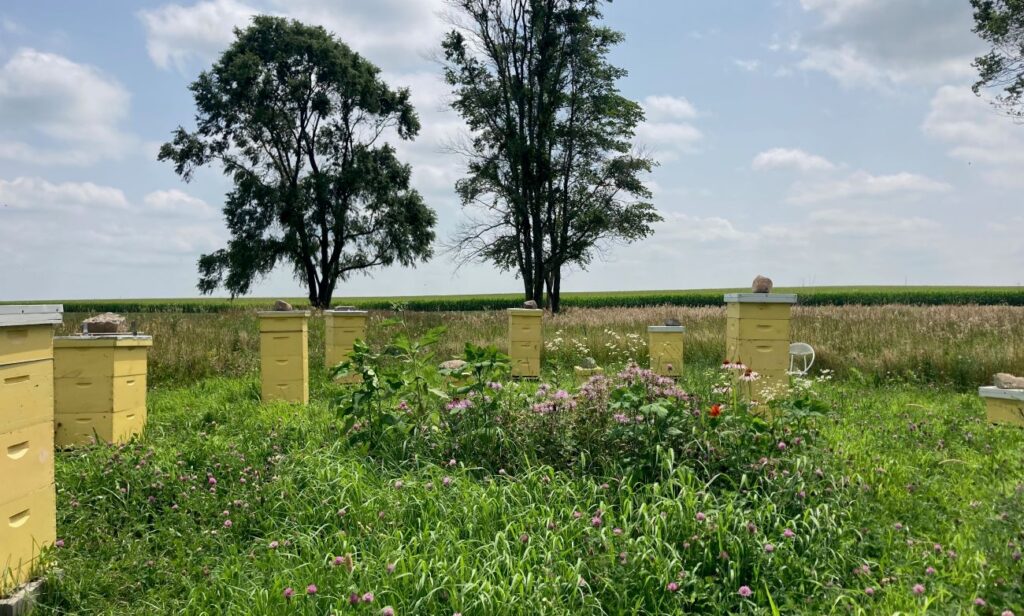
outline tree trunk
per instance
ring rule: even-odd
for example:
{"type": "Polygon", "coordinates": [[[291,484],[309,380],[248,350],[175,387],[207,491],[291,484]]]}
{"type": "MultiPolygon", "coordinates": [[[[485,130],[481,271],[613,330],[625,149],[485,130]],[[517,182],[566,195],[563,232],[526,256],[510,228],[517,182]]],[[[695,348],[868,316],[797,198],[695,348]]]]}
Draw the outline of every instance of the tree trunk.
{"type": "Polygon", "coordinates": [[[561,272],[560,267],[556,266],[552,275],[553,281],[551,290],[549,292],[549,303],[552,313],[556,314],[560,312],[560,286],[561,272]]]}

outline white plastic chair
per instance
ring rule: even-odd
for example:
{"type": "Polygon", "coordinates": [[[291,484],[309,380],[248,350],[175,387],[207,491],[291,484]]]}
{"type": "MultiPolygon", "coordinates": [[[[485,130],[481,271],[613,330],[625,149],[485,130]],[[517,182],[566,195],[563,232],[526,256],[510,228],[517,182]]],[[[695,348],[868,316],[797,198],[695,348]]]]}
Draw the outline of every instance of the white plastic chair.
{"type": "Polygon", "coordinates": [[[816,357],[814,349],[809,344],[801,342],[790,343],[789,351],[790,359],[790,364],[789,373],[801,376],[806,375],[814,363],[816,357]],[[798,362],[800,363],[800,368],[796,367],[798,362]]]}

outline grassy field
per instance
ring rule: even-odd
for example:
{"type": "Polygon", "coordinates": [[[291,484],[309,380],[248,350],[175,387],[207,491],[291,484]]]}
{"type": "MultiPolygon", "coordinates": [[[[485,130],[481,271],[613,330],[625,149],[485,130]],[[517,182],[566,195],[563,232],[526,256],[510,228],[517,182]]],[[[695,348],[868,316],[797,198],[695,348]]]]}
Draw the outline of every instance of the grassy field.
{"type": "MultiPolygon", "coordinates": [[[[801,303],[806,306],[903,304],[908,305],[1024,305],[1024,287],[918,286],[850,286],[846,287],[805,287],[777,288],[776,292],[799,293],[801,303]]],[[[63,303],[68,312],[168,312],[205,313],[244,310],[271,306],[274,298],[245,298],[232,300],[220,298],[110,299],[10,301],[0,303],[63,303]]],[[[735,288],[731,289],[671,290],[563,293],[562,302],[564,307],[641,307],[665,305],[698,307],[722,305],[722,294],[750,290],[735,288]]],[[[351,305],[366,309],[382,310],[403,309],[413,311],[461,311],[492,310],[521,306],[521,294],[488,294],[476,295],[397,296],[391,297],[338,297],[333,305],[351,305]]],[[[295,307],[309,306],[305,298],[289,298],[295,307]]]]}
{"type": "MultiPolygon", "coordinates": [[[[994,372],[1006,371],[1024,373],[1024,307],[1000,306],[830,306],[794,308],[793,339],[808,342],[818,350],[818,366],[834,370],[839,376],[867,383],[905,382],[956,387],[963,391],[988,382],[994,372]]],[[[646,327],[674,316],[687,326],[685,360],[695,367],[717,367],[724,355],[725,314],[722,307],[657,307],[600,309],[572,308],[557,316],[544,318],[545,360],[549,370],[568,369],[585,356],[593,356],[600,364],[618,368],[631,358],[646,364],[646,327]]],[[[254,311],[208,314],[138,313],[126,315],[141,329],[156,336],[150,359],[150,384],[159,386],[188,383],[212,376],[250,376],[258,372],[258,325],[254,311]]],[[[501,311],[430,313],[373,311],[368,335],[371,345],[378,346],[397,329],[416,335],[441,324],[449,328],[437,348],[438,362],[460,354],[465,342],[506,348],[507,318],[501,311]],[[405,323],[399,327],[385,327],[382,323],[399,317],[405,323]]],[[[323,365],[323,319],[313,318],[310,323],[311,360],[315,368],[323,365]]],[[[67,313],[64,320],[63,333],[76,332],[86,313],[67,313]]]]}
{"type": "MultiPolygon", "coordinates": [[[[51,554],[63,573],[50,581],[40,613],[111,614],[667,614],[681,613],[764,614],[776,607],[782,614],[1024,614],[1024,564],[1020,560],[1024,512],[1024,431],[985,425],[977,397],[906,386],[869,387],[824,382],[814,385],[824,416],[790,420],[765,440],[765,451],[743,451],[751,463],[707,477],[694,457],[660,455],[656,480],[639,481],[624,471],[599,474],[545,465],[535,453],[496,473],[471,454],[369,455],[346,442],[329,386],[318,382],[309,408],[260,404],[254,378],[208,380],[191,387],[159,390],[151,395],[151,421],[143,439],[121,447],[98,446],[60,455],[57,468],[60,546],[51,554]]],[[[703,392],[710,376],[691,370],[684,385],[703,392]]],[[[711,428],[726,433],[739,424],[722,423],[711,428]]]]}
{"type": "MultiPolygon", "coordinates": [[[[795,307],[792,338],[809,342],[819,350],[818,376],[754,413],[723,387],[724,308],[716,307],[576,308],[545,318],[544,379],[541,383],[508,381],[497,357],[475,350],[481,373],[452,380],[437,371],[437,362],[461,355],[465,344],[505,348],[507,318],[502,311],[448,312],[373,311],[368,351],[357,366],[375,376],[358,388],[338,386],[325,377],[322,318],[311,319],[311,403],[304,407],[259,402],[257,321],[253,310],[198,314],[142,312],[128,315],[155,338],[150,367],[149,425],[141,438],[125,445],[85,447],[57,455],[59,546],[45,556],[62,573],[50,577],[39,611],[45,614],[685,614],[1024,614],[1024,430],[988,425],[974,388],[996,371],[1024,372],[1024,306],[843,306],[795,307]],[[678,387],[630,366],[630,360],[646,363],[645,328],[673,317],[686,324],[686,372],[678,387]],[[571,367],[586,355],[598,359],[611,376],[579,387],[571,382],[571,367]],[[447,330],[427,347],[395,342],[397,336],[416,340],[442,324],[447,330]]],[[[62,331],[75,332],[86,313],[67,313],[62,331]]]]}

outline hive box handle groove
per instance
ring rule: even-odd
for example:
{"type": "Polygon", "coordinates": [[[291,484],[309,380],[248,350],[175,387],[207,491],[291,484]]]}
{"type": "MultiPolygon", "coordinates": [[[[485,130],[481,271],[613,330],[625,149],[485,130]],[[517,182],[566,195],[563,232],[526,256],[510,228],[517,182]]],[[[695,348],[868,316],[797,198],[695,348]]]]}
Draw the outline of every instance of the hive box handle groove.
{"type": "Polygon", "coordinates": [[[7,456],[11,459],[18,459],[24,456],[29,450],[29,441],[25,441],[8,447],[7,456]]]}
{"type": "Polygon", "coordinates": [[[6,378],[4,382],[9,385],[26,381],[30,380],[30,375],[21,375],[17,376],[11,377],[6,378]]]}
{"type": "Polygon", "coordinates": [[[23,526],[28,520],[30,516],[30,510],[26,509],[14,515],[9,518],[9,526],[13,528],[17,528],[23,526]]]}

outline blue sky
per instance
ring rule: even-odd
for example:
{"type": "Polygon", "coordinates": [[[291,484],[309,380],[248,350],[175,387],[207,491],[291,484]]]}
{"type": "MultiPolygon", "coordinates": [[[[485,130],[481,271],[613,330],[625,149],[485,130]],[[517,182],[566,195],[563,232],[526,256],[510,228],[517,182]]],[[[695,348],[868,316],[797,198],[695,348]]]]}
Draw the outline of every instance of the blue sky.
{"type": "MultiPolygon", "coordinates": [[[[644,104],[648,118],[636,138],[662,162],[649,181],[665,220],[647,242],[610,248],[588,271],[571,271],[562,286],[567,290],[659,289],[740,286],[762,272],[784,285],[863,284],[1024,284],[1024,216],[1019,195],[1024,183],[1024,130],[971,93],[971,59],[984,49],[974,34],[967,0],[783,0],[744,3],[678,0],[618,0],[606,9],[606,22],[627,34],[613,61],[629,70],[622,92],[644,104]]],[[[445,88],[429,56],[445,30],[444,0],[214,0],[166,2],[38,2],[11,0],[0,8],[0,299],[195,296],[196,257],[222,246],[227,236],[218,211],[227,185],[217,169],[205,170],[187,185],[156,159],[156,150],[178,124],[190,125],[194,107],[186,87],[255,12],[282,14],[325,26],[382,68],[390,84],[410,87],[425,127],[416,142],[399,144],[400,156],[414,167],[414,182],[439,215],[439,235],[445,239],[463,216],[452,188],[463,163],[441,145],[463,129],[458,117],[445,109],[445,88]]],[[[385,269],[344,283],[340,295],[498,292],[521,289],[515,277],[480,264],[456,269],[450,257],[442,254],[415,269],[385,269]]],[[[278,271],[256,287],[257,296],[304,295],[288,271],[278,271]]]]}

